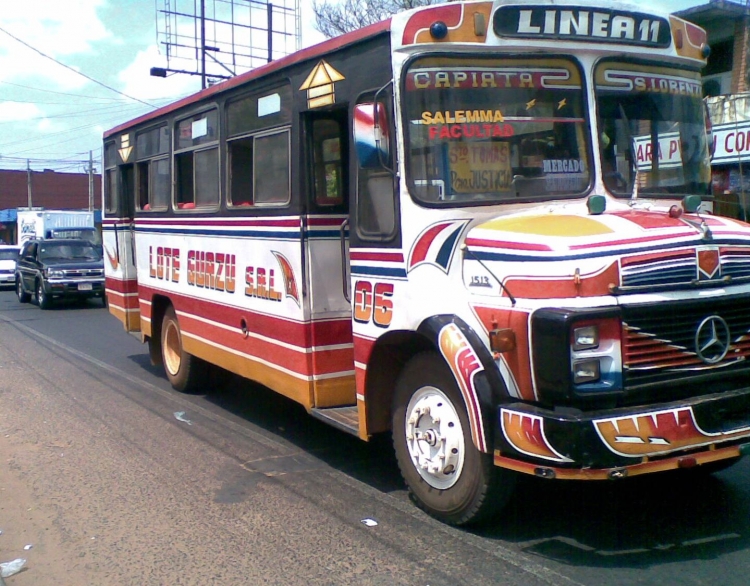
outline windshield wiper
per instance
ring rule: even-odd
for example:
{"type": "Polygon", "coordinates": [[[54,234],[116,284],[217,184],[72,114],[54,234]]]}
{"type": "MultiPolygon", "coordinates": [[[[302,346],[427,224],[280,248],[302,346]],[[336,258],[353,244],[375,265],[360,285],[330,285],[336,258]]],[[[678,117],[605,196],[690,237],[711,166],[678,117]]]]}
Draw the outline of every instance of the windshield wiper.
{"type": "MultiPolygon", "coordinates": [[[[638,198],[638,187],[639,171],[638,167],[636,143],[630,129],[629,120],[621,103],[618,103],[619,112],[624,122],[625,131],[627,139],[630,145],[631,155],[630,160],[633,171],[633,184],[631,190],[630,205],[633,206],[638,198]]],[[[653,155],[653,147],[652,149],[652,157],[653,155]]]]}

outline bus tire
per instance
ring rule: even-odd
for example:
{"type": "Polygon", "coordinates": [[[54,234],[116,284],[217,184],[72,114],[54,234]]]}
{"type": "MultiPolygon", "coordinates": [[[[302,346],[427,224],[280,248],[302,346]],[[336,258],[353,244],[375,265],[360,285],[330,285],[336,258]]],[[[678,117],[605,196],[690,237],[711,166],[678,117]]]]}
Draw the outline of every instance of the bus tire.
{"type": "Polygon", "coordinates": [[[22,279],[18,276],[16,276],[16,292],[18,299],[20,303],[28,303],[30,299],[30,294],[25,291],[22,283],[22,279]]]}
{"type": "Polygon", "coordinates": [[[151,366],[159,367],[163,366],[162,349],[160,340],[158,334],[147,337],[147,341],[151,366]]]}
{"type": "Polygon", "coordinates": [[[463,398],[446,363],[435,352],[426,352],[416,356],[407,363],[397,382],[392,413],[392,432],[397,461],[411,498],[417,506],[435,518],[452,525],[476,525],[493,520],[510,498],[515,486],[516,476],[513,472],[495,467],[491,455],[480,452],[472,441],[469,421],[463,398]],[[444,462],[442,471],[432,464],[436,462],[444,462]]]}
{"type": "Polygon", "coordinates": [[[175,390],[185,393],[197,393],[205,390],[206,377],[209,366],[202,360],[186,352],[183,347],[181,331],[177,317],[173,307],[169,306],[165,312],[162,324],[161,335],[161,347],[164,370],[170,383],[175,390]]]}

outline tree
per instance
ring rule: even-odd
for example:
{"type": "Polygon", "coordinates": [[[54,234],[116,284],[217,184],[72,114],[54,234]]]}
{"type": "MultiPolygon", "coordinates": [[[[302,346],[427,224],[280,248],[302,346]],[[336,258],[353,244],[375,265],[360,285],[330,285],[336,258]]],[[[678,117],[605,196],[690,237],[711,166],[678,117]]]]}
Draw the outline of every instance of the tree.
{"type": "Polygon", "coordinates": [[[313,0],[313,11],[315,15],[315,28],[329,38],[349,32],[386,19],[395,13],[413,8],[434,4],[445,0],[313,0]]]}

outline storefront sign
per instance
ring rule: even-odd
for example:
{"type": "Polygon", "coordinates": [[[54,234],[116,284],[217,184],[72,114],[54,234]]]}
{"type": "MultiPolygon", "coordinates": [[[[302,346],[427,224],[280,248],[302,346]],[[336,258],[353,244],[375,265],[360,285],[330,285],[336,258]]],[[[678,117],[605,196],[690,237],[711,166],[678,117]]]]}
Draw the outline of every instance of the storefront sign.
{"type": "Polygon", "coordinates": [[[658,155],[655,151],[653,144],[649,136],[645,136],[635,137],[637,161],[639,171],[648,171],[652,169],[654,157],[658,156],[658,167],[662,169],[680,167],[682,163],[680,144],[680,137],[678,132],[672,132],[659,135],[659,142],[658,155]]]}
{"type": "Polygon", "coordinates": [[[741,121],[741,122],[718,125],[713,127],[714,154],[712,160],[712,164],[730,164],[750,160],[750,121],[741,121]]]}

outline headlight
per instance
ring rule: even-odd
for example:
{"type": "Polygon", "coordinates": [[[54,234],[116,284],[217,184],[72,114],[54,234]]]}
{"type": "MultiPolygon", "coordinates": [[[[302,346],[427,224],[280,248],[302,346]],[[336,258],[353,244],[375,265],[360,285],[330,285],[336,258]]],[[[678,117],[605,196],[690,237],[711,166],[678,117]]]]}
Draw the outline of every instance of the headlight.
{"type": "Polygon", "coordinates": [[[546,402],[560,404],[571,403],[580,398],[622,392],[622,364],[621,347],[622,327],[619,307],[607,308],[575,309],[539,309],[532,316],[531,348],[537,396],[546,402]]]}
{"type": "Polygon", "coordinates": [[[60,270],[50,269],[46,269],[45,271],[45,275],[49,278],[56,279],[60,279],[65,277],[65,275],[64,271],[60,270]]]}
{"type": "Polygon", "coordinates": [[[601,370],[600,361],[597,357],[593,359],[583,360],[577,360],[573,362],[573,380],[575,384],[582,384],[594,382],[599,380],[601,370]]]}
{"type": "Polygon", "coordinates": [[[588,326],[576,328],[573,331],[573,350],[577,351],[596,348],[599,346],[599,328],[595,325],[588,325],[588,326]]]}

